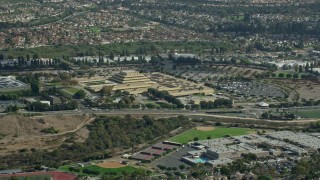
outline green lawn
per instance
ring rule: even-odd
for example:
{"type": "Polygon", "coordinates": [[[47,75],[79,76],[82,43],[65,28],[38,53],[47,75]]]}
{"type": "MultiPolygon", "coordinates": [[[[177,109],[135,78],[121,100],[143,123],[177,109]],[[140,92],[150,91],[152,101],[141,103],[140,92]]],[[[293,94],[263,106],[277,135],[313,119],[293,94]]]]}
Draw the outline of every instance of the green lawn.
{"type": "Polygon", "coordinates": [[[99,34],[100,32],[100,28],[95,26],[87,28],[92,32],[96,34],[99,34]]]}
{"type": "MultiPolygon", "coordinates": [[[[82,171],[78,172],[70,171],[69,168],[69,167],[73,165],[67,165],[66,166],[62,166],[58,168],[59,171],[66,172],[72,172],[70,173],[76,174],[82,176],[95,176],[93,175],[88,174],[81,172],[84,170],[82,169],[87,169],[95,171],[99,171],[100,173],[100,175],[102,175],[106,173],[116,173],[118,175],[122,174],[123,172],[130,173],[134,172],[140,169],[131,166],[127,166],[118,168],[103,168],[95,165],[91,165],[84,167],[80,167],[78,168],[82,171]]],[[[78,166],[76,165],[74,165],[74,166],[78,166]]]]}
{"type": "Polygon", "coordinates": [[[230,128],[218,127],[211,131],[202,131],[194,129],[189,130],[169,139],[171,141],[172,141],[185,144],[189,142],[189,141],[193,141],[196,136],[197,138],[198,136],[199,140],[204,140],[208,138],[206,137],[217,138],[221,138],[228,134],[228,135],[235,136],[248,134],[254,132],[254,130],[247,128],[230,128]]]}
{"type": "Polygon", "coordinates": [[[71,87],[69,88],[64,88],[63,90],[72,95],[74,95],[78,90],[79,92],[79,89],[71,87]]]}
{"type": "Polygon", "coordinates": [[[121,172],[126,172],[131,173],[137,170],[138,170],[138,169],[131,166],[127,166],[119,168],[104,168],[94,165],[90,165],[92,166],[87,166],[86,168],[91,170],[95,170],[100,172],[104,174],[105,173],[110,172],[114,172],[118,174],[123,173],[121,172]]]}
{"type": "MultiPolygon", "coordinates": [[[[27,180],[25,179],[32,180],[49,180],[51,179],[51,175],[34,175],[30,176],[17,176],[15,177],[19,180],[27,180]]],[[[9,177],[0,177],[0,180],[8,180],[11,178],[9,177]]]]}
{"type": "Polygon", "coordinates": [[[320,110],[318,109],[308,109],[306,110],[302,110],[292,111],[292,113],[293,113],[304,118],[320,118],[320,110]]]}

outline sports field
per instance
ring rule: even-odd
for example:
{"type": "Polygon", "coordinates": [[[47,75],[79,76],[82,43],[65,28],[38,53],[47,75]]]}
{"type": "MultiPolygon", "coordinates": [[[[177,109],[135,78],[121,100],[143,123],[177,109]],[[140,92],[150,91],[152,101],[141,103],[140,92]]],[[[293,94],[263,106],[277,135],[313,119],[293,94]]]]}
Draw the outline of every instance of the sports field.
{"type": "Polygon", "coordinates": [[[8,174],[0,175],[0,180],[6,180],[13,179],[24,180],[28,179],[29,180],[75,180],[76,178],[77,177],[71,174],[59,172],[54,172],[54,171],[52,172],[40,172],[24,173],[12,174],[8,174]]]}
{"type": "Polygon", "coordinates": [[[74,95],[78,90],[79,92],[79,89],[71,87],[69,88],[67,88],[63,89],[63,90],[72,95],[74,95]]]}
{"type": "Polygon", "coordinates": [[[293,111],[291,112],[297,115],[302,117],[303,118],[320,118],[320,109],[307,109],[305,110],[301,110],[293,111]]]}
{"type": "Polygon", "coordinates": [[[252,129],[246,128],[233,128],[217,127],[212,130],[207,130],[202,127],[201,129],[197,128],[189,130],[169,139],[171,141],[185,144],[189,142],[190,141],[194,141],[194,137],[198,137],[198,140],[204,140],[208,138],[208,137],[213,138],[221,138],[225,136],[226,135],[234,136],[250,134],[256,132],[252,129]]]}
{"type": "MultiPolygon", "coordinates": [[[[15,176],[16,179],[21,180],[26,180],[24,179],[33,180],[50,180],[52,176],[50,175],[33,175],[29,176],[15,176]]],[[[0,180],[9,180],[10,178],[13,179],[12,177],[0,177],[0,180]]],[[[13,174],[12,176],[14,176],[13,174]]]]}
{"type": "Polygon", "coordinates": [[[116,168],[104,168],[97,165],[91,165],[84,167],[82,167],[76,168],[80,171],[70,171],[70,167],[73,165],[66,165],[68,166],[63,166],[59,167],[59,170],[65,172],[76,174],[82,176],[97,176],[102,175],[107,173],[111,173],[119,175],[123,173],[123,172],[127,173],[131,173],[136,171],[140,169],[131,166],[127,166],[116,168]],[[96,174],[91,174],[85,172],[92,172],[99,172],[96,174]],[[85,171],[88,170],[90,171],[85,171]]]}

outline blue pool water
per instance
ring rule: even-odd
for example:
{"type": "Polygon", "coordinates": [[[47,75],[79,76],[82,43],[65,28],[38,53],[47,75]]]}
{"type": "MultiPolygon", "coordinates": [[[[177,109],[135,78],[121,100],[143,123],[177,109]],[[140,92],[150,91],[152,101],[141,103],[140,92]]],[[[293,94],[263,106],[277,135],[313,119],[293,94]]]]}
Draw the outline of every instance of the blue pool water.
{"type": "Polygon", "coordinates": [[[206,157],[199,157],[201,158],[197,158],[193,160],[193,162],[198,163],[206,163],[209,159],[206,157]]]}

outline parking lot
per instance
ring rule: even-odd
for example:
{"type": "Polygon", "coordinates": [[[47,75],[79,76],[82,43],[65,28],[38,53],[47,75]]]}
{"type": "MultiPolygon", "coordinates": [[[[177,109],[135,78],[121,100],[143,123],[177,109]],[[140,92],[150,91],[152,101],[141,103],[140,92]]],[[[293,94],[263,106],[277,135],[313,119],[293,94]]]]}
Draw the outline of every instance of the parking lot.
{"type": "Polygon", "coordinates": [[[238,95],[242,95],[259,97],[263,97],[278,98],[276,97],[284,98],[286,94],[285,93],[281,88],[271,84],[264,84],[257,82],[244,82],[238,81],[240,82],[233,81],[235,82],[230,82],[220,83],[219,86],[223,89],[227,91],[238,95]]]}
{"type": "Polygon", "coordinates": [[[186,146],[186,147],[181,148],[177,151],[162,157],[158,159],[151,163],[151,165],[155,167],[159,165],[161,165],[167,167],[176,167],[178,171],[179,169],[180,171],[179,167],[180,165],[184,165],[186,168],[189,167],[190,167],[190,165],[185,163],[180,160],[183,156],[187,155],[188,151],[191,151],[196,150],[190,147],[186,146]]]}
{"type": "Polygon", "coordinates": [[[263,70],[257,69],[229,66],[214,66],[210,68],[206,67],[194,67],[196,68],[185,66],[183,66],[176,69],[167,69],[166,71],[170,74],[194,81],[199,82],[210,82],[218,80],[220,78],[224,78],[227,76],[237,76],[250,77],[257,73],[259,73],[263,72],[263,70]]]}

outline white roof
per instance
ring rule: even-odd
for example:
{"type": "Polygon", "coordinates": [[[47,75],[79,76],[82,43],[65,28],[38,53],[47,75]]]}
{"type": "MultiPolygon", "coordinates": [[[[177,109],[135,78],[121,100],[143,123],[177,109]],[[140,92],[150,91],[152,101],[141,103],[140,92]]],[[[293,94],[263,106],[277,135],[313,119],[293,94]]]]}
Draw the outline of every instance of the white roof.
{"type": "Polygon", "coordinates": [[[270,105],[264,102],[260,102],[256,104],[259,106],[264,107],[268,107],[270,105]]]}

